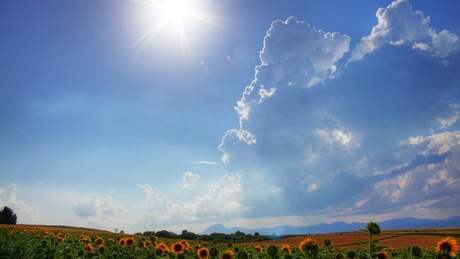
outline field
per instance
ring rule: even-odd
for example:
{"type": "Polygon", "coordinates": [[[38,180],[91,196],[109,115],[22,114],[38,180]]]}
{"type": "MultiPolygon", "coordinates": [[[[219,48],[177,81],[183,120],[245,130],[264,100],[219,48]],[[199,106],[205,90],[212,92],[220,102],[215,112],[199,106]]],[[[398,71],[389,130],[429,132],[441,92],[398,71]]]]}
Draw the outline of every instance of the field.
{"type": "MultiPolygon", "coordinates": [[[[378,244],[384,246],[395,249],[400,249],[416,245],[427,249],[436,245],[436,243],[444,237],[450,236],[460,238],[460,228],[449,228],[447,229],[433,229],[407,230],[383,231],[381,235],[374,238],[379,241],[378,244]]],[[[342,233],[335,233],[311,235],[309,236],[318,241],[321,245],[325,239],[331,239],[333,247],[354,248],[358,248],[357,242],[366,242],[369,238],[367,233],[359,232],[346,232],[342,233]]],[[[283,244],[298,245],[306,236],[298,236],[296,237],[292,237],[275,240],[262,241],[261,244],[283,244]]]]}
{"type": "Polygon", "coordinates": [[[458,248],[457,241],[460,237],[460,228],[450,229],[431,229],[388,231],[383,231],[369,239],[369,232],[349,232],[287,237],[251,243],[237,243],[212,241],[208,242],[197,240],[164,239],[153,236],[119,234],[93,229],[58,226],[10,225],[0,225],[0,258],[179,258],[207,259],[260,258],[355,258],[440,258],[443,254],[451,256],[446,258],[457,258],[455,254],[458,248]],[[324,240],[330,240],[331,244],[327,247],[324,240]],[[443,239],[442,246],[437,245],[443,239]]]}

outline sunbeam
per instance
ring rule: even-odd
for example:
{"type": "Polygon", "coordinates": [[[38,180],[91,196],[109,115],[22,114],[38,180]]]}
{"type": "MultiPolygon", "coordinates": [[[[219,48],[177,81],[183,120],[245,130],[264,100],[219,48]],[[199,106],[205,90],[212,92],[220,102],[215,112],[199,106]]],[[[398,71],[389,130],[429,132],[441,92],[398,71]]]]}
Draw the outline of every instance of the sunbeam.
{"type": "MultiPolygon", "coordinates": [[[[198,34],[203,33],[204,24],[210,24],[214,26],[221,24],[221,19],[206,12],[206,6],[195,1],[185,0],[156,0],[154,1],[134,1],[137,3],[144,4],[146,9],[151,9],[151,17],[145,20],[148,28],[136,42],[136,49],[138,54],[142,53],[154,40],[161,38],[165,38],[179,47],[180,53],[188,59],[193,57],[193,49],[191,45],[191,38],[196,39],[198,34]]],[[[172,48],[172,45],[167,46],[172,48]]]]}

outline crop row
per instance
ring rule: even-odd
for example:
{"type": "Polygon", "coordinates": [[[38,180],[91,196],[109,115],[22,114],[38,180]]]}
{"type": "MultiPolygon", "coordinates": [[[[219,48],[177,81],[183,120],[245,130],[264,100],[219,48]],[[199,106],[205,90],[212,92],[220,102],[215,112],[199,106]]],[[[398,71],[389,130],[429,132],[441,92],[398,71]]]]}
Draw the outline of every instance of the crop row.
{"type": "Polygon", "coordinates": [[[391,249],[378,246],[377,241],[372,240],[372,235],[367,243],[361,248],[354,249],[348,248],[338,248],[333,246],[333,240],[327,239],[320,245],[311,237],[306,237],[298,246],[284,245],[237,244],[214,241],[209,242],[194,240],[164,239],[153,236],[129,235],[110,233],[84,231],[78,232],[68,231],[49,231],[31,228],[0,227],[0,258],[114,258],[190,258],[197,259],[272,258],[356,258],[457,258],[458,245],[455,239],[448,237],[441,240],[431,248],[425,249],[415,245],[402,249],[391,249]]]}

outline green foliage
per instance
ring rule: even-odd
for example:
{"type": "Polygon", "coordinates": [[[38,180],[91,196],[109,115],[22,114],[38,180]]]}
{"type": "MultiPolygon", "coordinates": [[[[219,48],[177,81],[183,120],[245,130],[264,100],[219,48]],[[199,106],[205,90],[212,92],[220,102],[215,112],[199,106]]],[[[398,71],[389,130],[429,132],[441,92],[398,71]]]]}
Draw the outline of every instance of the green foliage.
{"type": "MultiPolygon", "coordinates": [[[[153,235],[127,235],[112,233],[95,232],[88,230],[60,232],[13,226],[2,226],[0,230],[0,258],[103,258],[155,258],[200,259],[198,252],[199,248],[207,249],[208,259],[232,258],[282,259],[303,258],[319,259],[334,258],[350,258],[375,259],[380,254],[385,253],[390,258],[440,258],[446,254],[436,252],[435,245],[429,249],[413,246],[396,250],[375,246],[372,254],[364,249],[357,248],[353,249],[349,248],[334,247],[332,239],[320,245],[312,238],[307,238],[297,246],[290,246],[289,250],[283,250],[282,246],[273,244],[265,245],[258,245],[254,243],[234,243],[230,241],[223,242],[215,240],[210,242],[199,240],[183,240],[180,236],[187,236],[189,232],[184,231],[178,238],[163,238],[153,235]],[[172,251],[171,245],[178,242],[186,243],[185,248],[177,254],[172,251]]],[[[237,235],[244,236],[239,233],[237,235]]]]}
{"type": "Polygon", "coordinates": [[[171,231],[163,230],[159,230],[161,231],[156,232],[156,234],[158,237],[167,238],[178,238],[179,236],[173,232],[171,231]]]}

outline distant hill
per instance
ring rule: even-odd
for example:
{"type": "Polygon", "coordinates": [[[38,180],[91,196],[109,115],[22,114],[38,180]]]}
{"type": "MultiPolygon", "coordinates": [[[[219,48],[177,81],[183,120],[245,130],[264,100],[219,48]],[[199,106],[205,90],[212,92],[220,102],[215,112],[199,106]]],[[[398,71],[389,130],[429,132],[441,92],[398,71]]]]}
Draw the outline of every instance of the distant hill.
{"type": "MultiPolygon", "coordinates": [[[[297,227],[288,225],[270,228],[265,228],[251,229],[236,227],[228,228],[221,224],[212,225],[199,234],[207,234],[218,233],[231,234],[240,231],[249,234],[253,234],[257,232],[261,235],[269,235],[276,234],[277,236],[284,235],[295,235],[312,234],[329,233],[342,232],[357,231],[366,227],[367,222],[358,223],[358,222],[349,223],[341,222],[336,222],[328,224],[324,223],[310,226],[301,226],[297,227]]],[[[392,219],[387,221],[377,222],[383,230],[417,229],[426,228],[437,228],[460,227],[460,215],[445,219],[420,219],[411,217],[405,218],[392,219]]]]}

